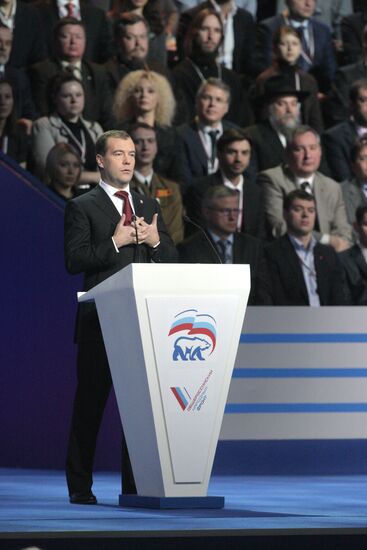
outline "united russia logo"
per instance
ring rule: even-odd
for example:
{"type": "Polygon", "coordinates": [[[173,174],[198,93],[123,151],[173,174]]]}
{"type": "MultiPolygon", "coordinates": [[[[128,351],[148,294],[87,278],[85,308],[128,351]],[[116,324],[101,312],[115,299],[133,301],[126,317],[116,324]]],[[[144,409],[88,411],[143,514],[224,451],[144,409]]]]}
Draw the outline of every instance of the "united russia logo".
{"type": "Polygon", "coordinates": [[[208,356],[212,354],[216,346],[216,339],[217,335],[216,326],[216,321],[213,316],[206,314],[201,314],[195,309],[189,309],[181,312],[176,315],[169,331],[168,336],[177,335],[173,344],[173,352],[172,357],[174,361],[205,361],[208,356]]]}

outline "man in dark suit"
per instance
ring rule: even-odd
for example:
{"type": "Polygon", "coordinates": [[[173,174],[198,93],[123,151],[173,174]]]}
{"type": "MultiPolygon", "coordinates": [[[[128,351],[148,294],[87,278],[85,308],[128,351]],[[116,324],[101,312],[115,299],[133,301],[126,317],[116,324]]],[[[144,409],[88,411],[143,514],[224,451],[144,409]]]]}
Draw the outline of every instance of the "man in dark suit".
{"type": "Polygon", "coordinates": [[[13,31],[13,39],[11,55],[9,61],[10,66],[18,68],[25,68],[46,58],[47,54],[47,50],[44,38],[44,30],[42,27],[42,23],[37,10],[33,5],[17,0],[0,0],[1,23],[13,31]]]}
{"type": "Polygon", "coordinates": [[[341,181],[353,178],[350,159],[352,147],[359,136],[367,135],[367,77],[353,83],[350,89],[350,107],[351,115],[348,120],[337,125],[324,132],[322,136],[322,140],[323,148],[331,175],[336,181],[341,181]]]}
{"type": "Polygon", "coordinates": [[[64,71],[70,72],[83,83],[85,94],[85,108],[82,114],[86,120],[99,122],[105,130],[115,126],[111,112],[112,92],[105,68],[95,63],[84,60],[87,39],[86,31],[82,22],[74,18],[63,18],[57,23],[54,29],[54,56],[31,67],[30,74],[34,99],[41,116],[48,116],[52,111],[53,107],[50,95],[50,88],[54,77],[64,71]]]}
{"type": "Polygon", "coordinates": [[[86,31],[87,41],[85,55],[85,59],[97,63],[102,63],[108,60],[112,53],[112,35],[109,23],[103,10],[87,1],[72,0],[73,9],[73,13],[68,13],[65,2],[59,2],[56,0],[40,0],[37,6],[42,21],[43,33],[47,45],[49,57],[54,54],[53,47],[53,39],[52,30],[60,19],[66,17],[74,17],[81,21],[86,31]]]}
{"type": "Polygon", "coordinates": [[[237,231],[237,219],[240,212],[238,192],[223,185],[208,188],[204,196],[202,204],[202,214],[205,224],[205,230],[193,235],[178,246],[181,263],[206,263],[251,264],[251,290],[249,300],[249,304],[263,305],[272,303],[269,294],[269,283],[262,245],[261,241],[251,236],[237,231]]]}
{"type": "Polygon", "coordinates": [[[363,10],[357,12],[344,17],[341,23],[341,27],[343,46],[343,58],[346,64],[354,63],[360,59],[362,55],[363,31],[364,28],[367,23],[367,7],[364,0],[363,1],[363,10]]]}
{"type": "Polygon", "coordinates": [[[349,289],[353,305],[367,305],[367,205],[360,205],[355,212],[355,219],[354,228],[358,236],[358,243],[346,251],[339,255],[340,259],[345,271],[346,279],[349,289]]]}
{"type": "Polygon", "coordinates": [[[285,25],[289,25],[295,28],[301,35],[303,49],[299,64],[300,68],[313,74],[318,82],[321,91],[327,92],[334,75],[336,67],[336,62],[332,44],[332,39],[330,30],[327,25],[312,18],[315,7],[315,0],[308,2],[300,2],[297,0],[286,0],[287,8],[286,12],[262,21],[258,24],[257,41],[257,68],[259,72],[264,71],[271,64],[272,46],[272,35],[278,28],[285,25]]]}
{"type": "Polygon", "coordinates": [[[230,100],[230,91],[227,85],[218,79],[211,78],[201,84],[197,94],[196,105],[196,119],[189,124],[184,124],[178,127],[177,132],[179,140],[179,150],[178,154],[179,166],[179,179],[184,191],[194,178],[205,176],[216,172],[218,167],[217,150],[217,141],[224,131],[235,125],[223,119],[229,108],[230,100]]]}
{"type": "Polygon", "coordinates": [[[357,139],[351,150],[351,165],[354,178],[346,180],[341,183],[341,187],[343,195],[348,222],[354,227],[356,219],[355,218],[355,214],[358,207],[367,204],[367,136],[357,139]]]}
{"type": "MultiPolygon", "coordinates": [[[[156,201],[130,191],[129,184],[132,177],[135,163],[135,146],[129,135],[117,130],[104,133],[96,142],[96,157],[101,175],[101,182],[94,190],[68,202],[65,213],[65,259],[67,270],[72,274],[84,272],[84,290],[88,290],[134,261],[139,243],[139,262],[170,262],[176,260],[176,251],[162,221],[159,206],[156,201]]],[[[98,431],[111,386],[111,377],[96,310],[94,304],[82,304],[78,311],[76,338],[79,345],[77,365],[78,383],[74,405],[67,457],[66,470],[70,502],[77,504],[94,504],[98,501],[92,492],[92,477],[93,461],[98,431]]],[[[126,450],[123,474],[124,492],[135,492],[135,484],[126,450]]]]}
{"type": "Polygon", "coordinates": [[[185,197],[185,205],[188,216],[199,225],[203,225],[201,203],[207,189],[214,186],[223,185],[238,192],[241,206],[241,211],[238,217],[238,225],[237,230],[258,238],[265,238],[263,203],[261,189],[246,176],[246,171],[249,167],[251,155],[251,144],[247,135],[243,130],[232,128],[224,132],[217,142],[217,149],[219,168],[215,173],[202,178],[198,178],[187,190],[185,197]]]}
{"type": "Polygon", "coordinates": [[[318,243],[314,237],[313,233],[316,217],[316,206],[314,197],[302,189],[296,189],[287,195],[284,201],[284,215],[287,225],[287,233],[265,249],[272,288],[272,297],[274,305],[285,306],[297,306],[308,305],[312,306],[333,305],[345,305],[349,303],[348,293],[342,268],[338,256],[332,247],[318,243]]]}
{"type": "MultiPolygon", "coordinates": [[[[218,5],[225,29],[225,35],[230,33],[233,38],[233,49],[231,58],[225,66],[240,74],[251,74],[253,70],[253,60],[254,52],[253,45],[255,41],[255,23],[251,14],[246,10],[236,6],[234,0],[221,0],[215,3],[210,0],[207,0],[190,9],[183,12],[180,16],[177,35],[177,45],[180,58],[184,57],[184,43],[186,34],[189,27],[194,18],[201,10],[206,9],[216,10],[216,4],[218,5]]],[[[221,49],[224,49],[222,44],[221,49]]]]}

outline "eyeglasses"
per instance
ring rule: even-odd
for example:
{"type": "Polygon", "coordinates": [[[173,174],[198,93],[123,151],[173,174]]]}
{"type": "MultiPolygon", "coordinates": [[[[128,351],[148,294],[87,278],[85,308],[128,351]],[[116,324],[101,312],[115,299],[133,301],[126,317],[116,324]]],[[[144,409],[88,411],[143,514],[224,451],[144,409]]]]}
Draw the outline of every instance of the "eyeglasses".
{"type": "Polygon", "coordinates": [[[207,209],[218,212],[221,215],[230,216],[230,215],[234,216],[238,216],[242,211],[241,209],[237,208],[220,208],[210,207],[207,209]]]}

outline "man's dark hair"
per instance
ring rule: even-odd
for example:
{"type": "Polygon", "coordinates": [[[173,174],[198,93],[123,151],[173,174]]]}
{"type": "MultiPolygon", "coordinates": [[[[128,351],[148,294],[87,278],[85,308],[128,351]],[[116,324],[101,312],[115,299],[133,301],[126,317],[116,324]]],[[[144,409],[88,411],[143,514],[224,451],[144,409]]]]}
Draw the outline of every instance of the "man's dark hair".
{"type": "Polygon", "coordinates": [[[350,88],[349,93],[349,98],[351,103],[354,104],[357,100],[361,89],[367,89],[367,78],[362,78],[353,82],[350,88]]]}
{"type": "Polygon", "coordinates": [[[304,200],[316,204],[315,197],[309,193],[301,189],[297,189],[292,191],[288,194],[286,196],[284,199],[283,206],[284,211],[289,211],[293,204],[295,200],[299,199],[300,200],[304,200]]]}
{"type": "Polygon", "coordinates": [[[60,19],[59,19],[53,28],[53,35],[54,43],[55,43],[58,37],[60,30],[67,25],[79,26],[83,28],[86,37],[86,29],[84,23],[80,20],[77,19],[73,17],[65,17],[60,19]]]}
{"type": "Polygon", "coordinates": [[[109,138],[113,138],[125,140],[131,139],[130,135],[126,132],[122,130],[111,130],[105,132],[99,136],[95,144],[95,150],[96,154],[103,156],[106,152],[107,146],[107,142],[109,138]]]}
{"type": "Polygon", "coordinates": [[[142,128],[143,129],[149,130],[153,131],[156,136],[156,131],[154,127],[144,122],[135,122],[128,125],[127,131],[130,135],[135,131],[142,128]]]}
{"type": "Polygon", "coordinates": [[[350,160],[353,164],[354,163],[356,162],[357,158],[360,153],[362,149],[367,147],[367,138],[366,136],[362,136],[362,137],[357,139],[354,143],[351,149],[350,154],[350,160]]]}
{"type": "Polygon", "coordinates": [[[252,146],[251,140],[245,132],[241,129],[231,128],[225,131],[224,131],[220,138],[218,139],[217,144],[217,151],[220,153],[224,151],[227,145],[237,141],[241,141],[245,140],[252,146]]]}
{"type": "Polygon", "coordinates": [[[199,11],[191,22],[189,26],[185,35],[184,42],[184,47],[185,55],[189,57],[192,55],[194,48],[194,43],[197,33],[206,17],[212,15],[216,17],[220,26],[222,31],[222,35],[220,45],[223,41],[224,36],[223,23],[220,16],[214,9],[204,8],[199,11]]]}
{"type": "Polygon", "coordinates": [[[114,23],[113,27],[113,31],[114,39],[118,40],[125,35],[126,31],[126,27],[134,25],[141,22],[145,25],[148,33],[150,29],[148,21],[141,15],[131,12],[123,12],[120,16],[114,23]]]}
{"type": "Polygon", "coordinates": [[[357,225],[360,225],[362,222],[365,214],[367,214],[367,205],[360,205],[356,210],[355,216],[357,225]]]}

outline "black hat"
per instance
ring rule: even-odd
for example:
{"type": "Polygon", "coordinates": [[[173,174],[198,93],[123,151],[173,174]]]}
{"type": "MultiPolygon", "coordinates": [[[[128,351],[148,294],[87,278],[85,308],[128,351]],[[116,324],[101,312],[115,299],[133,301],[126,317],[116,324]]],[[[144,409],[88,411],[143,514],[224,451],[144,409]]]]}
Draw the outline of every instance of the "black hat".
{"type": "Polygon", "coordinates": [[[262,95],[260,99],[267,103],[272,102],[276,97],[283,96],[295,96],[300,102],[307,98],[310,94],[310,92],[296,89],[294,79],[290,77],[290,75],[279,74],[271,77],[266,80],[263,85],[264,90],[262,95]]]}

